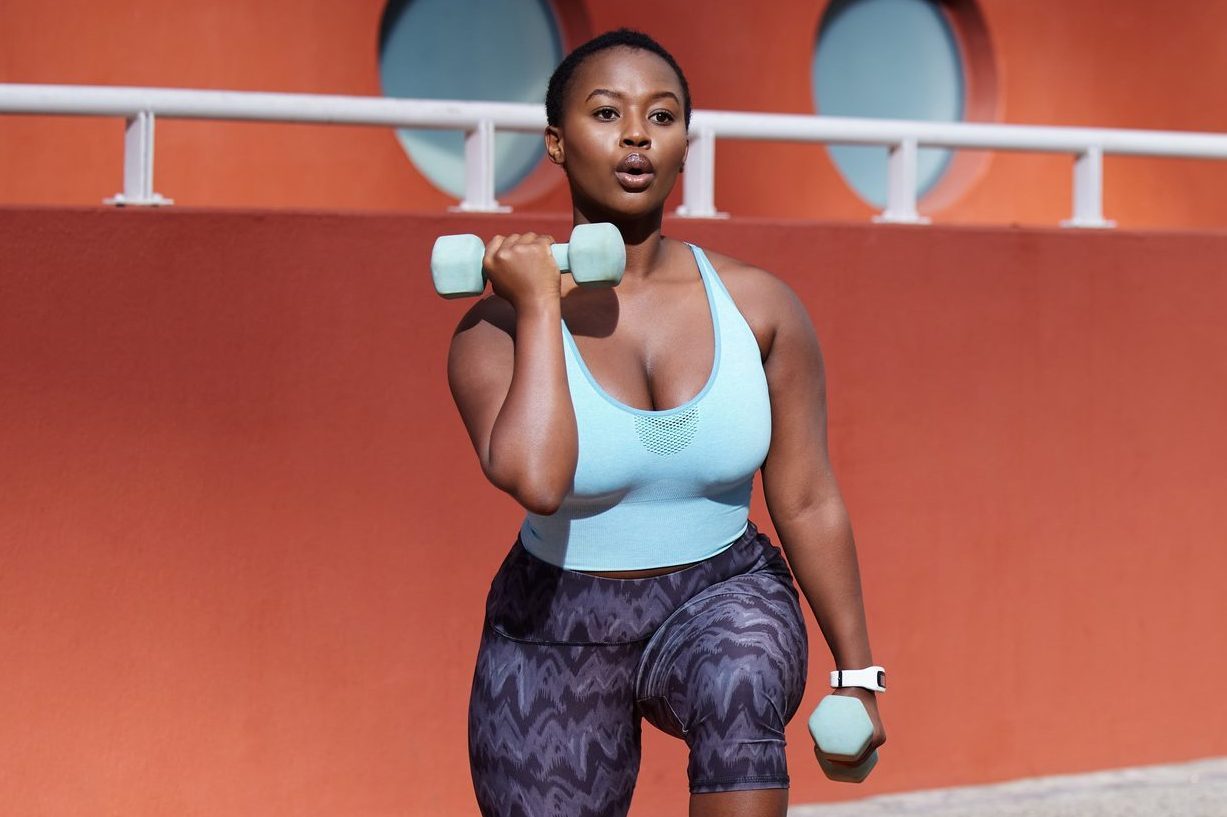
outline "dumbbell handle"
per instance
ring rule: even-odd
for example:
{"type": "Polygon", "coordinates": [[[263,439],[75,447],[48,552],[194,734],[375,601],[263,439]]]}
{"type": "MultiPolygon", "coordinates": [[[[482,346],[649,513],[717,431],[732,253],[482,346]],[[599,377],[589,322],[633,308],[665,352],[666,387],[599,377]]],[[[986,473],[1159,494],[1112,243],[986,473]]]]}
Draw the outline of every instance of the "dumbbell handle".
{"type": "Polygon", "coordinates": [[[553,243],[550,248],[554,258],[561,272],[570,272],[570,244],[553,243]]]}

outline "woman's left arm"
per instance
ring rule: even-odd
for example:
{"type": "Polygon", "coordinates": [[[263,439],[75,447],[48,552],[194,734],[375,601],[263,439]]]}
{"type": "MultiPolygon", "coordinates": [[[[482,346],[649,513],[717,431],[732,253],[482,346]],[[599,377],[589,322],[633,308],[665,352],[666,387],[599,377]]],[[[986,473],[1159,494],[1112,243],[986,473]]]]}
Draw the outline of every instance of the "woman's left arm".
{"type": "MultiPolygon", "coordinates": [[[[874,665],[868,636],[857,558],[849,516],[838,487],[828,455],[824,366],[817,334],[803,304],[790,288],[772,277],[770,301],[774,332],[764,362],[772,409],[772,431],[769,452],[762,468],[764,493],[771,519],[799,586],[814,613],[834,659],[833,669],[858,669],[874,665]]],[[[872,690],[846,687],[835,692],[857,697],[864,703],[874,725],[873,748],[886,741],[872,690]]]]}

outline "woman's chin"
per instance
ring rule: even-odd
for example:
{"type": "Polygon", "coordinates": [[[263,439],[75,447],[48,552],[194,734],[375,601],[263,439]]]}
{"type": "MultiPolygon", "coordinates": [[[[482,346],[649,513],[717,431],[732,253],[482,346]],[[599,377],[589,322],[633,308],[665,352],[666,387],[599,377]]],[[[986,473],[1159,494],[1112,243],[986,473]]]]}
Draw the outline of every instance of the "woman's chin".
{"type": "Polygon", "coordinates": [[[599,220],[616,222],[626,220],[633,220],[660,213],[664,209],[666,196],[660,194],[659,191],[647,190],[635,193],[623,191],[611,196],[604,196],[587,200],[586,204],[581,204],[579,210],[599,216],[599,220]]]}
{"type": "Polygon", "coordinates": [[[667,179],[658,174],[646,174],[642,176],[624,180],[615,177],[613,184],[600,184],[585,188],[575,184],[572,179],[571,195],[574,206],[595,221],[618,221],[641,218],[664,210],[666,200],[676,178],[667,179]]]}

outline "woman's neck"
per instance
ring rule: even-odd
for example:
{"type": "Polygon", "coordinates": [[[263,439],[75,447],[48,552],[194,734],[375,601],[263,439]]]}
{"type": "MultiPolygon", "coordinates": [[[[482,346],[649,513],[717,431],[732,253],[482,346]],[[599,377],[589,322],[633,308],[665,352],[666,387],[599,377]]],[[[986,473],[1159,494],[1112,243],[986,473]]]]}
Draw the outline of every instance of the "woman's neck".
{"type": "Polygon", "coordinates": [[[617,219],[586,214],[577,207],[573,213],[573,221],[575,225],[605,221],[613,222],[621,234],[626,248],[626,265],[622,280],[640,281],[648,279],[659,268],[664,259],[665,249],[661,228],[663,212],[659,210],[642,217],[631,219],[617,219]]]}

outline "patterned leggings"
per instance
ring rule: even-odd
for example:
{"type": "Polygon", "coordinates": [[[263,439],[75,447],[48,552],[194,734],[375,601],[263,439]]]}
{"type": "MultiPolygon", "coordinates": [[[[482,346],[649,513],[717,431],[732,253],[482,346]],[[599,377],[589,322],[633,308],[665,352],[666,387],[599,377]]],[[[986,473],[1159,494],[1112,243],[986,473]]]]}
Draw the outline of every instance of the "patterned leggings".
{"type": "Polygon", "coordinates": [[[800,704],[806,676],[807,637],[789,569],[777,548],[751,524],[744,535],[722,553],[681,571],[644,579],[609,579],[556,567],[529,554],[517,540],[492,583],[470,701],[469,728],[470,763],[478,802],[484,817],[610,817],[627,813],[640,762],[640,718],[688,743],[690,789],[693,793],[788,787],[783,729],[800,704]]]}

